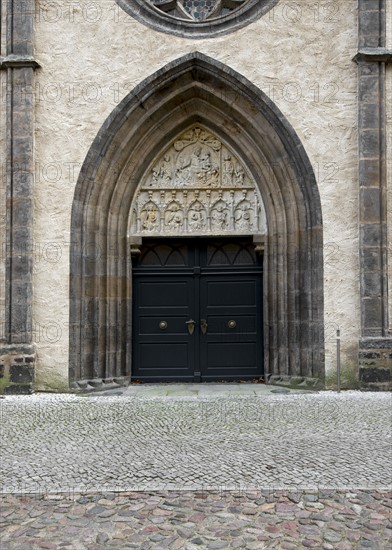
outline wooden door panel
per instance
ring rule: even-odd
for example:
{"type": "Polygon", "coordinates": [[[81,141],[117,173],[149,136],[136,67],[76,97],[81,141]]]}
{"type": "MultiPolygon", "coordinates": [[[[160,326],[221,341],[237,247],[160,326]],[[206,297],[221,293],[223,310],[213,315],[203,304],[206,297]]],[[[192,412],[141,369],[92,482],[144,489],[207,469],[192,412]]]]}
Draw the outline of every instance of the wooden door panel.
{"type": "Polygon", "coordinates": [[[257,358],[256,342],[209,342],[207,345],[207,352],[208,370],[217,368],[233,370],[239,369],[239,374],[242,374],[240,369],[257,368],[256,362],[257,358]]]}
{"type": "Polygon", "coordinates": [[[178,370],[187,371],[189,367],[188,363],[189,347],[187,343],[147,342],[149,343],[140,344],[140,352],[139,356],[140,366],[146,376],[149,371],[154,371],[165,369],[165,376],[170,376],[175,371],[180,374],[178,370]]]}
{"type": "Polygon", "coordinates": [[[238,276],[232,275],[221,275],[207,282],[207,301],[208,307],[220,307],[229,308],[233,306],[241,307],[250,306],[256,307],[256,281],[253,279],[249,280],[238,278],[238,276]],[[234,280],[228,280],[228,278],[232,278],[234,280]]]}
{"type": "Polygon", "coordinates": [[[261,301],[261,274],[238,274],[229,269],[228,272],[214,275],[208,273],[201,277],[200,300],[200,317],[206,319],[208,327],[206,334],[200,336],[200,352],[202,380],[220,380],[250,379],[260,376],[263,372],[261,301]]]}
{"type": "Polygon", "coordinates": [[[139,300],[139,307],[141,311],[145,308],[151,308],[156,309],[163,308],[163,311],[176,308],[188,309],[193,292],[191,281],[178,279],[168,281],[162,280],[153,281],[147,280],[140,281],[138,286],[139,300]]]}
{"type": "Polygon", "coordinates": [[[192,275],[171,276],[147,274],[135,274],[134,287],[135,297],[134,301],[133,354],[133,378],[139,378],[146,381],[181,380],[192,380],[194,373],[195,345],[195,338],[189,334],[186,321],[190,319],[194,308],[194,281],[192,275]]]}

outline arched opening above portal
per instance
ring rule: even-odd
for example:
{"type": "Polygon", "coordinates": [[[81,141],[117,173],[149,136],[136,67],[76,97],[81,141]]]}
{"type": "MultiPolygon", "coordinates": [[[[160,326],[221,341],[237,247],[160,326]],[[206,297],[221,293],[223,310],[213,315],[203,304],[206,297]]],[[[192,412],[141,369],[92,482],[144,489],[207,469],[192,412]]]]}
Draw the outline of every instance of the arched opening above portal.
{"type": "Polygon", "coordinates": [[[221,139],[202,125],[196,124],[179,134],[149,167],[137,189],[132,204],[128,235],[133,238],[140,236],[185,236],[250,235],[264,236],[267,232],[267,224],[265,210],[259,189],[244,161],[221,139]]]}

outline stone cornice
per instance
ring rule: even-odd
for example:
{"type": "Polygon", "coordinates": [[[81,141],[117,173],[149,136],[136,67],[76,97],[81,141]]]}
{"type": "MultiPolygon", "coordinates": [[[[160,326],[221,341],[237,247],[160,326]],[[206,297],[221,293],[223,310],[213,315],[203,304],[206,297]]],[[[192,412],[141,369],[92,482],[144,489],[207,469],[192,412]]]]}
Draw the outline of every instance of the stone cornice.
{"type": "Polygon", "coordinates": [[[353,61],[357,63],[362,62],[383,62],[388,64],[392,62],[392,50],[385,48],[380,47],[374,48],[367,47],[360,49],[353,59],[353,61]]]}
{"type": "Polygon", "coordinates": [[[6,57],[0,57],[0,70],[5,70],[9,68],[31,68],[35,69],[40,68],[40,64],[31,56],[22,56],[11,54],[6,57]]]}

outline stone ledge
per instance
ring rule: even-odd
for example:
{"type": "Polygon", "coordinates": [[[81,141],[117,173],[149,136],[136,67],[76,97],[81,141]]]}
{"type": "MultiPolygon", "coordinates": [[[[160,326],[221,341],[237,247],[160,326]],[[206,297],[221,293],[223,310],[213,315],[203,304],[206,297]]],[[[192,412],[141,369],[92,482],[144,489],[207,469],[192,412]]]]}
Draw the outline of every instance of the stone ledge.
{"type": "Polygon", "coordinates": [[[35,352],[35,348],[33,344],[26,344],[20,343],[22,344],[0,344],[0,357],[4,355],[14,354],[29,355],[33,355],[35,352]]]}
{"type": "Polygon", "coordinates": [[[11,54],[6,57],[0,57],[0,70],[5,70],[9,68],[32,68],[35,70],[42,66],[31,56],[22,56],[11,54]]]}
{"type": "Polygon", "coordinates": [[[364,62],[377,62],[392,63],[392,50],[385,48],[373,48],[369,47],[360,49],[358,53],[354,56],[353,61],[357,63],[364,62]]]}

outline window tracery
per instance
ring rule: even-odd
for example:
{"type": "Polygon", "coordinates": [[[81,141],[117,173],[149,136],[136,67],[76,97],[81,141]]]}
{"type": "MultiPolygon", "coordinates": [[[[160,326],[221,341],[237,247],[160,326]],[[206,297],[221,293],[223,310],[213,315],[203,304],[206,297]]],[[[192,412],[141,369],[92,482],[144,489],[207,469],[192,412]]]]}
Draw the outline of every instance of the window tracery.
{"type": "Polygon", "coordinates": [[[195,21],[196,22],[202,21],[228,14],[232,12],[248,2],[248,0],[149,0],[156,8],[171,16],[195,21]]]}
{"type": "Polygon", "coordinates": [[[116,0],[117,4],[130,15],[139,21],[159,31],[185,37],[196,38],[212,37],[231,32],[244,26],[261,17],[276,5],[279,0],[116,0]]]}

